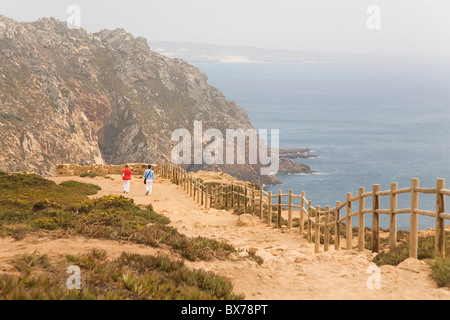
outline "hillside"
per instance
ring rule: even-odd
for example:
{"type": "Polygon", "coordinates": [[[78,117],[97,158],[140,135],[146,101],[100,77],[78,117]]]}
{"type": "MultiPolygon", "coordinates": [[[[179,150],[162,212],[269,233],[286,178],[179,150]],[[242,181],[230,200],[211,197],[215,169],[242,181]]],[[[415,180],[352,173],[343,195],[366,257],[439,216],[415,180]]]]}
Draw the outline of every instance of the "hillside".
{"type": "MultiPolygon", "coordinates": [[[[221,92],[208,84],[206,75],[197,68],[179,59],[170,59],[150,50],[146,39],[139,37],[135,38],[123,29],[103,30],[92,35],[83,30],[69,30],[65,23],[49,17],[30,23],[17,22],[0,15],[0,149],[0,170],[9,172],[20,171],[35,172],[46,176],[55,174],[55,165],[62,163],[90,164],[103,163],[110,164],[152,162],[169,159],[173,144],[170,136],[174,130],[180,128],[192,129],[194,120],[202,120],[204,130],[211,128],[222,130],[241,128],[245,130],[252,127],[247,113],[233,102],[227,100],[221,92]]],[[[238,169],[233,166],[225,166],[220,169],[239,178],[267,184],[279,182],[274,176],[260,176],[258,168],[247,165],[238,169]]]]}
{"type": "MultiPolygon", "coordinates": [[[[300,300],[323,299],[338,300],[385,299],[449,300],[450,293],[449,287],[438,287],[429,264],[423,260],[407,259],[396,266],[380,265],[380,289],[375,289],[368,286],[372,273],[374,255],[369,251],[344,250],[314,253],[314,246],[298,233],[298,229],[274,228],[255,217],[245,220],[230,211],[213,208],[206,209],[194,200],[180,187],[158,176],[152,196],[145,196],[145,190],[139,178],[132,181],[129,198],[121,197],[122,184],[120,175],[112,175],[108,178],[54,177],[47,182],[38,177],[18,175],[16,180],[0,179],[10,183],[18,183],[20,193],[11,191],[0,193],[4,213],[0,222],[0,297],[3,289],[10,297],[29,298],[28,292],[39,298],[53,297],[83,299],[90,296],[99,299],[123,298],[134,299],[146,298],[155,290],[154,299],[205,299],[204,293],[211,294],[211,287],[216,289],[212,294],[217,298],[229,297],[256,300],[300,300]],[[60,261],[62,257],[70,258],[70,264],[75,262],[86,274],[83,291],[61,291],[60,278],[67,274],[53,271],[67,268],[68,261],[60,261]],[[210,277],[205,288],[184,290],[195,278],[204,277],[205,271],[210,277]],[[40,286],[32,280],[47,275],[51,281],[49,286],[40,286]],[[161,286],[149,287],[146,281],[149,270],[161,286]],[[23,209],[24,223],[16,220],[18,207],[23,209]],[[20,278],[35,286],[13,286],[20,278]],[[38,201],[42,196],[43,183],[50,202],[38,201]],[[162,263],[148,256],[165,257],[162,263]],[[79,214],[68,214],[74,208],[78,208],[79,214]],[[78,191],[84,188],[89,200],[78,191]],[[24,193],[29,194],[25,200],[17,196],[24,193]],[[176,290],[165,290],[167,283],[176,290]],[[61,186],[65,186],[65,191],[57,193],[61,186]],[[102,290],[104,282],[110,290],[102,290]],[[97,184],[100,188],[90,192],[97,184]],[[179,268],[183,275],[181,284],[179,268]],[[126,213],[132,207],[132,213],[126,213]]],[[[4,183],[0,183],[4,190],[12,190],[4,183]]]]}

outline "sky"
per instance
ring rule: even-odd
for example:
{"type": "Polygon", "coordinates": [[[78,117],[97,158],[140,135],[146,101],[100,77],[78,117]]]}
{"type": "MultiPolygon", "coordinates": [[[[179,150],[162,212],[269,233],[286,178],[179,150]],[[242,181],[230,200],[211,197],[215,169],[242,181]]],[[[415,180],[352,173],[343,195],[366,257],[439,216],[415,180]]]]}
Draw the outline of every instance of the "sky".
{"type": "Polygon", "coordinates": [[[304,51],[313,52],[383,55],[450,59],[450,0],[444,0],[129,0],[125,1],[109,0],[0,0],[0,14],[19,21],[34,21],[43,17],[53,17],[65,21],[71,16],[66,9],[73,4],[80,8],[80,26],[90,32],[97,32],[102,29],[110,29],[123,28],[135,36],[142,36],[152,41],[188,42],[304,51]]]}

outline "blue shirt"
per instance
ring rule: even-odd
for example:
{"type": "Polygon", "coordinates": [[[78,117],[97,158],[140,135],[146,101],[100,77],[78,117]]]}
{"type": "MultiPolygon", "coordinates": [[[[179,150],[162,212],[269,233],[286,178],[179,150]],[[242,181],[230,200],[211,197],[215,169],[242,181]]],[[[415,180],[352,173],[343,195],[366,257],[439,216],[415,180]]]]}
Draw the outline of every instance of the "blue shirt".
{"type": "Polygon", "coordinates": [[[153,170],[149,169],[146,169],[144,173],[144,177],[148,180],[151,180],[155,181],[155,178],[153,170]]]}

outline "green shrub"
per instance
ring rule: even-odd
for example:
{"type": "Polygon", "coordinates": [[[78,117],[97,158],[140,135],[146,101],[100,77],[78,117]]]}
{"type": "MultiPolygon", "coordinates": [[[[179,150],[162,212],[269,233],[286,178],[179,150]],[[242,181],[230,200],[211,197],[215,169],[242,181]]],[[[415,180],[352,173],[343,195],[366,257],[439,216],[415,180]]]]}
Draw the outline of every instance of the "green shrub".
{"type": "MultiPolygon", "coordinates": [[[[383,251],[379,253],[374,257],[373,262],[380,266],[383,265],[391,265],[395,266],[397,265],[409,257],[409,242],[403,242],[398,244],[395,248],[391,248],[387,251],[383,251]]],[[[418,259],[434,259],[435,247],[435,237],[423,237],[419,238],[418,245],[418,259]]],[[[446,246],[447,250],[446,255],[450,256],[450,234],[447,234],[446,241],[446,246]]]]}
{"type": "Polygon", "coordinates": [[[84,172],[80,174],[80,177],[89,177],[94,178],[101,175],[98,174],[93,172],[84,172]]]}
{"type": "Polygon", "coordinates": [[[67,188],[73,188],[83,195],[92,195],[96,194],[100,189],[101,191],[101,187],[98,186],[93,184],[88,184],[70,180],[71,181],[66,181],[61,183],[60,185],[67,188]]]}
{"type": "Polygon", "coordinates": [[[248,255],[255,261],[260,265],[262,265],[264,261],[264,259],[256,254],[256,250],[252,248],[251,247],[248,251],[248,255]]]}
{"type": "Polygon", "coordinates": [[[432,271],[432,274],[437,283],[439,287],[450,287],[450,258],[448,257],[446,258],[441,258],[437,259],[434,261],[430,261],[428,262],[431,267],[432,271]]]}
{"type": "Polygon", "coordinates": [[[213,300],[222,299],[227,300],[244,299],[243,295],[234,295],[232,283],[228,280],[213,273],[202,270],[189,270],[182,261],[174,261],[166,256],[151,256],[123,253],[118,259],[108,260],[105,252],[94,250],[88,254],[53,258],[53,262],[46,256],[26,255],[17,257],[11,261],[21,275],[0,274],[0,299],[5,300],[110,300],[128,299],[141,300],[213,300]],[[75,264],[81,268],[82,289],[69,290],[66,285],[67,275],[65,271],[68,265],[75,264]]]}
{"type": "Polygon", "coordinates": [[[105,176],[107,175],[100,174],[93,172],[84,172],[79,175],[81,177],[88,177],[93,178],[98,177],[102,177],[106,179],[111,179],[111,180],[113,179],[109,176],[105,176]]]}
{"type": "Polygon", "coordinates": [[[87,195],[96,193],[100,188],[96,185],[70,181],[63,182],[59,185],[48,183],[38,176],[27,177],[21,174],[18,178],[14,175],[8,175],[0,178],[0,190],[6,190],[0,194],[0,236],[11,236],[17,239],[23,238],[28,232],[43,230],[65,230],[65,233],[76,234],[95,238],[117,240],[124,240],[156,247],[164,244],[170,246],[184,257],[193,261],[197,259],[208,260],[215,258],[223,259],[236,249],[230,245],[202,237],[190,238],[180,233],[174,228],[166,225],[171,222],[167,217],[154,212],[152,207],[141,208],[135,204],[133,199],[117,195],[111,195],[92,199],[88,199],[87,195]],[[26,181],[37,186],[21,187],[21,181],[26,181]],[[5,188],[5,184],[10,185],[12,180],[16,186],[11,190],[5,188]]]}

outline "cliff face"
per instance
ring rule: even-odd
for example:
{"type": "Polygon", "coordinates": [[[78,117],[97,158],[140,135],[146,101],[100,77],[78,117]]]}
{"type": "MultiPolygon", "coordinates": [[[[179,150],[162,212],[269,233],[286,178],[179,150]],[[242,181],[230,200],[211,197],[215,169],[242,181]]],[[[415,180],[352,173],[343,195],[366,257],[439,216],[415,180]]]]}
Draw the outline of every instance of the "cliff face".
{"type": "MultiPolygon", "coordinates": [[[[204,129],[215,128],[220,130],[240,128],[245,130],[252,127],[246,112],[231,101],[227,101],[221,92],[207,83],[207,77],[197,68],[179,59],[170,59],[151,51],[145,38],[136,38],[121,29],[90,34],[83,30],[69,30],[65,23],[52,19],[42,19],[32,23],[20,23],[0,15],[0,149],[0,171],[28,171],[48,175],[55,174],[55,165],[59,163],[90,164],[100,163],[117,164],[129,162],[153,162],[169,159],[174,142],[170,141],[172,132],[180,127],[192,130],[194,120],[202,120],[204,129]]],[[[246,169],[239,168],[240,178],[262,183],[277,183],[276,177],[260,176],[255,169],[247,165],[246,169]]]]}

